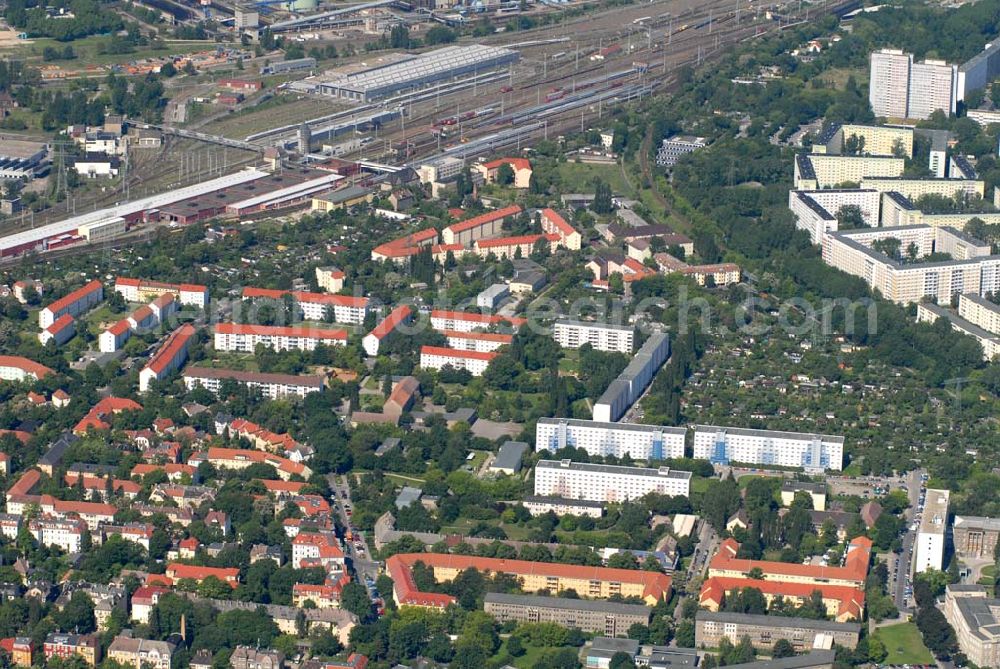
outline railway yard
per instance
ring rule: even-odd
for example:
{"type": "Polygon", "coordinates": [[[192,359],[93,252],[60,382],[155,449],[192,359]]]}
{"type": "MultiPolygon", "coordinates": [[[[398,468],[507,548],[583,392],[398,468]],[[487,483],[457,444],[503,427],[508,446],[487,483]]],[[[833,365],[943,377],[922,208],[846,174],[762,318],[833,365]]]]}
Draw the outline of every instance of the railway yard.
{"type": "MultiPolygon", "coordinates": [[[[116,185],[69,198],[38,214],[6,219],[0,233],[9,234],[70,220],[80,211],[98,210],[198,183],[260,163],[267,149],[278,147],[285,165],[302,166],[337,158],[353,161],[373,178],[408,166],[413,168],[452,157],[468,160],[502,150],[517,150],[539,140],[599,126],[620,106],[668,93],[680,68],[706,63],[728,46],[797,23],[809,13],[843,11],[850,2],[825,2],[808,6],[750,3],[745,0],[715,0],[697,5],[690,0],[655,0],[572,15],[564,8],[553,22],[520,31],[499,30],[487,36],[464,35],[452,45],[422,48],[417,54],[396,50],[363,55],[293,73],[227,110],[198,115],[188,122],[175,122],[168,113],[162,123],[139,126],[162,131],[163,143],[156,151],[132,152],[116,185]]],[[[399,19],[416,12],[410,6],[377,2],[337,9],[335,18],[366,11],[393,12],[399,19]]],[[[328,25],[330,11],[294,19],[286,37],[328,25]]],[[[185,104],[207,88],[204,76],[184,90],[183,80],[172,80],[171,97],[185,104]]],[[[250,68],[282,68],[258,59],[250,68]]]]}

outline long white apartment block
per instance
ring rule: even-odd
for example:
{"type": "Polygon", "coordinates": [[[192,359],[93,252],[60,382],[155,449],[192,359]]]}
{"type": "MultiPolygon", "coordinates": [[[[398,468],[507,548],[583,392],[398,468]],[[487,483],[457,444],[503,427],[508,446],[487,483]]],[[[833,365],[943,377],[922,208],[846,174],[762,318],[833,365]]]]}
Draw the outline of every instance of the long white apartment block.
{"type": "Polygon", "coordinates": [[[930,194],[953,198],[958,194],[965,196],[982,198],[984,194],[984,181],[976,179],[964,179],[908,177],[897,177],[872,175],[864,177],[860,182],[861,189],[873,189],[883,193],[894,191],[914,202],[922,196],[930,194]]]}
{"type": "Polygon", "coordinates": [[[641,396],[652,380],[654,375],[669,357],[670,349],[669,337],[666,333],[654,332],[648,338],[622,372],[608,387],[602,395],[594,404],[592,414],[594,421],[618,421],[641,396]]]}
{"type": "Polygon", "coordinates": [[[824,235],[839,230],[839,221],[837,216],[843,207],[855,206],[859,208],[864,224],[870,227],[878,226],[880,193],[871,189],[825,189],[823,190],[794,190],[789,192],[789,207],[796,218],[796,228],[808,232],[813,244],[821,245],[824,235]]]}
{"type": "Polygon", "coordinates": [[[562,418],[540,418],[536,424],[536,451],[557,451],[564,448],[584,449],[589,455],[622,457],[627,454],[634,460],[657,460],[683,457],[685,444],[686,428],[676,427],[604,422],[562,418]]]}
{"type": "Polygon", "coordinates": [[[450,367],[456,370],[466,370],[473,376],[481,376],[487,369],[491,360],[497,356],[497,352],[480,352],[473,350],[463,350],[432,346],[422,346],[420,356],[420,368],[425,369],[441,370],[446,367],[450,367]]]}
{"type": "Polygon", "coordinates": [[[954,294],[971,293],[983,296],[1000,290],[1000,256],[987,255],[989,250],[986,245],[950,227],[935,228],[928,226],[904,226],[899,227],[829,233],[823,241],[823,261],[849,274],[862,278],[886,299],[902,304],[917,302],[928,296],[940,304],[949,304],[954,294]],[[901,240],[900,250],[905,256],[912,243],[919,259],[935,250],[952,254],[953,261],[900,263],[871,247],[877,240],[890,238],[901,240]]]}
{"type": "Polygon", "coordinates": [[[672,496],[689,496],[691,472],[674,470],[668,467],[646,468],[585,463],[566,460],[539,460],[534,471],[534,489],[535,495],[614,503],[637,499],[651,493],[672,496]]]}
{"type": "Polygon", "coordinates": [[[634,328],[626,326],[618,326],[610,324],[562,319],[554,322],[553,329],[553,338],[564,348],[579,348],[585,344],[590,344],[595,350],[619,352],[628,354],[632,352],[634,339],[634,328]]]}
{"type": "Polygon", "coordinates": [[[334,321],[339,323],[362,324],[369,311],[369,298],[296,291],[250,287],[244,287],[242,293],[242,301],[258,299],[280,301],[289,300],[294,308],[301,310],[304,320],[323,321],[328,315],[332,315],[334,321]]]}
{"type": "Polygon", "coordinates": [[[738,463],[792,467],[801,467],[808,471],[843,470],[844,437],[840,436],[707,425],[698,425],[694,427],[693,457],[699,459],[706,459],[714,464],[727,465],[734,462],[738,463]]]}
{"type": "Polygon", "coordinates": [[[797,154],[794,165],[794,187],[798,190],[815,190],[834,187],[848,182],[861,183],[864,179],[872,177],[898,177],[902,175],[905,167],[905,159],[890,156],[838,155],[816,154],[797,154]]]}
{"type": "Polygon", "coordinates": [[[253,353],[257,345],[279,351],[297,350],[304,351],[313,351],[318,345],[337,346],[345,346],[348,338],[347,331],[340,329],[322,329],[306,326],[283,327],[239,324],[233,323],[218,323],[214,329],[214,350],[253,353]]]}
{"type": "Polygon", "coordinates": [[[445,337],[449,348],[466,351],[473,351],[487,353],[495,351],[505,345],[510,345],[513,340],[513,335],[499,333],[450,331],[445,330],[440,333],[445,337]]]}
{"type": "Polygon", "coordinates": [[[959,296],[958,311],[959,316],[988,332],[994,334],[1000,334],[1000,306],[976,294],[963,294],[959,296]]]}
{"type": "Polygon", "coordinates": [[[312,392],[322,392],[325,387],[325,378],[321,375],[296,375],[247,372],[219,368],[189,367],[184,371],[183,378],[185,386],[189,391],[201,387],[217,394],[227,381],[247,387],[254,391],[260,392],[261,396],[272,400],[292,396],[302,397],[312,392]]]}
{"type": "Polygon", "coordinates": [[[867,125],[857,124],[831,124],[819,136],[814,143],[812,149],[812,153],[837,155],[845,153],[847,142],[853,138],[859,145],[859,150],[866,154],[877,156],[893,156],[904,155],[912,158],[913,150],[914,132],[913,128],[901,126],[867,125]]]}
{"type": "Polygon", "coordinates": [[[935,304],[922,302],[917,304],[917,321],[933,323],[942,317],[948,320],[953,330],[972,337],[980,344],[983,352],[983,359],[987,361],[991,360],[1000,353],[1000,336],[986,330],[973,323],[951,310],[935,304]]]}
{"type": "Polygon", "coordinates": [[[913,119],[927,119],[936,111],[942,111],[946,116],[956,112],[958,76],[957,66],[938,60],[927,60],[920,62],[914,62],[910,69],[909,95],[907,117],[913,119]]]}
{"type": "Polygon", "coordinates": [[[946,490],[927,489],[924,509],[915,543],[916,547],[916,555],[914,569],[916,573],[922,573],[931,569],[943,572],[944,566],[944,554],[947,537],[950,492],[946,490]]]}

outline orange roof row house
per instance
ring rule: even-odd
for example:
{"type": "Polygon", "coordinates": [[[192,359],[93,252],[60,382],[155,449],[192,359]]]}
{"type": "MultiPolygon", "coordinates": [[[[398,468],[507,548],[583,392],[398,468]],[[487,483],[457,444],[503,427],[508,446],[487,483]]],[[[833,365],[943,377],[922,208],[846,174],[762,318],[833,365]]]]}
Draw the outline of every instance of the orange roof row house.
{"type": "Polygon", "coordinates": [[[669,597],[672,581],[670,576],[658,572],[480,557],[452,554],[408,553],[392,555],[386,562],[386,568],[394,583],[394,597],[399,605],[406,605],[443,608],[456,601],[451,595],[423,592],[418,589],[412,577],[412,568],[418,561],[432,569],[439,580],[450,580],[466,569],[474,568],[487,574],[507,574],[518,578],[525,590],[534,591],[544,589],[555,592],[574,588],[580,595],[595,598],[606,598],[617,592],[625,596],[637,595],[652,604],[669,597]]]}
{"type": "Polygon", "coordinates": [[[75,434],[84,434],[91,428],[102,430],[112,427],[104,419],[114,414],[130,410],[143,410],[142,406],[133,400],[126,398],[110,397],[101,399],[73,429],[75,434]]]}

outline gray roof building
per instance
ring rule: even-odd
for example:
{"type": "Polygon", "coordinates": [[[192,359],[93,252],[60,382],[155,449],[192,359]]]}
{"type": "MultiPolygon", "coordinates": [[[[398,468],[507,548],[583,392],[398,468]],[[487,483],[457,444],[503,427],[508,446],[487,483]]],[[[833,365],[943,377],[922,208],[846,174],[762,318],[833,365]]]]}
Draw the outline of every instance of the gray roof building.
{"type": "Polygon", "coordinates": [[[525,454],[529,450],[529,446],[526,442],[510,441],[506,441],[501,447],[495,460],[489,468],[490,471],[509,474],[513,474],[520,471],[522,460],[525,454]]]}

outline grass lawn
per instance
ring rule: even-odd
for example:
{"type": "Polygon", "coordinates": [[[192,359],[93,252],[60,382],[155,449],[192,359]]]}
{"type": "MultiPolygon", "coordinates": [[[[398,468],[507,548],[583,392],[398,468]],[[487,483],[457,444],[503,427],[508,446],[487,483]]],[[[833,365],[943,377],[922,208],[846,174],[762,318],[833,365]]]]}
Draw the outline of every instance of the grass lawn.
{"type": "MultiPolygon", "coordinates": [[[[99,53],[113,37],[109,36],[90,36],[70,43],[76,55],[76,59],[51,62],[65,70],[79,70],[86,66],[100,66],[114,64],[125,64],[143,59],[190,53],[214,49],[215,43],[205,40],[173,40],[167,43],[162,43],[162,48],[142,47],[131,53],[119,54],[99,53]]],[[[41,60],[45,47],[53,47],[61,50],[67,45],[50,38],[37,38],[19,48],[19,56],[41,60]]]]}
{"type": "Polygon", "coordinates": [[[402,485],[412,485],[425,483],[425,479],[398,474],[386,472],[384,476],[402,485]]]}
{"type": "Polygon", "coordinates": [[[594,191],[593,184],[594,178],[599,178],[608,183],[611,187],[614,193],[633,195],[632,190],[626,182],[618,165],[596,165],[568,162],[559,164],[558,171],[565,192],[580,193],[590,193],[594,191]]]}
{"type": "Polygon", "coordinates": [[[575,375],[579,370],[579,352],[574,349],[568,349],[563,351],[564,355],[559,361],[559,371],[566,374],[571,374],[575,375]]]}
{"type": "Polygon", "coordinates": [[[709,482],[714,479],[701,477],[692,477],[691,482],[691,491],[694,493],[704,493],[708,490],[709,482]]]}
{"type": "Polygon", "coordinates": [[[934,664],[934,658],[923,642],[919,631],[914,623],[902,623],[885,627],[878,628],[876,633],[883,642],[888,652],[885,664],[934,664]]]}

